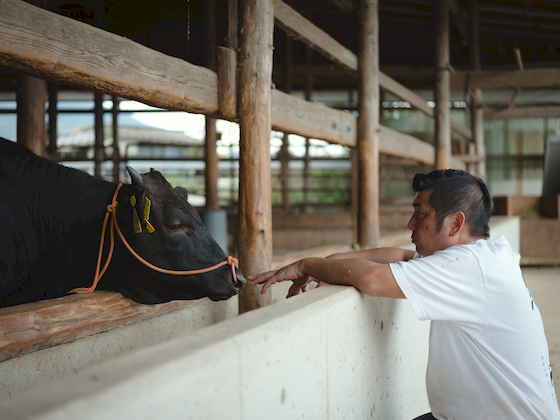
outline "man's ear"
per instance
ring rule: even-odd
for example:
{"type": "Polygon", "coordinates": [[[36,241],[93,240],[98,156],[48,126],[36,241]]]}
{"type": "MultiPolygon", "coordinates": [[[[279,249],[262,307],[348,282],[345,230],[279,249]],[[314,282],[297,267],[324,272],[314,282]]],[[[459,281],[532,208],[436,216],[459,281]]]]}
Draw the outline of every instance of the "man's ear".
{"type": "Polygon", "coordinates": [[[462,211],[457,211],[451,215],[451,219],[450,236],[457,236],[466,225],[465,224],[466,217],[462,211]]]}

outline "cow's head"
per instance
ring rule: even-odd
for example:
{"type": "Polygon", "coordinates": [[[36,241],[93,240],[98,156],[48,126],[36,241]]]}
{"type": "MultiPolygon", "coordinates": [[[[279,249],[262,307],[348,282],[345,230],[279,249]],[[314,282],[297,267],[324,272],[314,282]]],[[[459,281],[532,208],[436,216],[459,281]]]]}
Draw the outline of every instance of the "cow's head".
{"type": "MultiPolygon", "coordinates": [[[[141,175],[131,168],[126,167],[132,179],[132,193],[129,199],[130,206],[119,206],[119,212],[131,211],[133,219],[132,223],[134,232],[129,228],[127,236],[132,236],[131,241],[136,252],[147,261],[156,266],[173,271],[188,271],[210,267],[226,260],[226,255],[207,230],[193,206],[189,204],[187,190],[180,187],[173,188],[160,173],[152,169],[149,173],[141,175]]],[[[135,262],[134,266],[135,276],[124,276],[128,279],[119,285],[119,291],[128,298],[140,303],[151,304],[181,299],[186,300],[196,299],[207,296],[213,300],[223,300],[237,294],[245,284],[245,280],[240,270],[236,268],[236,280],[229,264],[207,273],[181,276],[159,273],[135,262]]]]}

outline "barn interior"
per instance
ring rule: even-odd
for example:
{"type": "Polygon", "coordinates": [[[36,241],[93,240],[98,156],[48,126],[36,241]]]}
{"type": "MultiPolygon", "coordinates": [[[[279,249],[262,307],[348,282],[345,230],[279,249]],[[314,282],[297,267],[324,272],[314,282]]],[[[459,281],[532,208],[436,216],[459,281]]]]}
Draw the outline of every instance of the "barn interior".
{"type": "MultiPolygon", "coordinates": [[[[560,60],[560,47],[557,36],[560,29],[560,3],[552,1],[455,1],[449,3],[449,30],[450,116],[453,125],[451,143],[452,153],[471,163],[469,169],[485,179],[493,196],[542,196],[547,137],[558,135],[560,106],[555,68],[560,60]],[[472,108],[482,109],[484,121],[480,132],[472,131],[472,108]],[[485,89],[477,90],[472,72],[478,72],[485,89]],[[508,77],[507,71],[519,71],[515,79],[508,77]]],[[[93,91],[60,82],[48,82],[46,93],[46,132],[40,134],[49,156],[108,179],[125,178],[123,162],[142,159],[145,167],[152,165],[188,188],[200,208],[206,204],[205,165],[180,165],[177,161],[204,161],[204,133],[195,138],[184,133],[127,126],[127,115],[158,110],[137,105],[112,106],[126,98],[98,96],[96,101],[93,91]],[[112,126],[119,126],[119,164],[112,164],[112,126]]],[[[217,68],[216,47],[235,47],[239,40],[233,20],[239,6],[232,1],[164,1],[138,7],[131,1],[29,1],[36,6],[126,38],[157,51],[212,70],[217,68]]],[[[352,147],[329,147],[327,143],[273,131],[271,150],[273,212],[306,213],[341,213],[340,225],[351,229],[357,212],[357,176],[351,165],[352,147]]],[[[435,108],[436,4],[431,0],[379,1],[379,67],[382,72],[423,100],[423,107],[435,108]]],[[[272,76],[273,88],[333,108],[358,114],[358,73],[299,35],[276,18],[272,76]]],[[[299,1],[290,8],[352,54],[359,53],[360,2],[355,0],[299,1]]],[[[380,213],[384,214],[407,213],[412,194],[410,180],[415,173],[429,171],[433,165],[381,152],[379,174],[380,213]]],[[[435,145],[435,120],[429,112],[380,85],[380,124],[435,145]]],[[[227,142],[220,138],[229,127],[210,131],[218,145],[220,162],[217,201],[207,206],[226,208],[232,220],[228,247],[236,249],[235,217],[238,205],[238,139],[227,142]]],[[[15,139],[18,133],[16,93],[24,74],[4,63],[0,68],[0,136],[15,139]]],[[[293,241],[277,241],[277,254],[329,243],[333,239],[314,236],[318,241],[293,249],[293,241]]],[[[385,222],[381,228],[386,232],[403,223],[405,216],[385,222]]],[[[535,218],[539,209],[532,208],[524,213],[535,218]]],[[[358,241],[356,228],[351,237],[344,240],[358,241]]],[[[204,123],[200,118],[196,124],[204,130],[204,123]]]]}
{"type": "MultiPolygon", "coordinates": [[[[21,141],[37,153],[112,181],[126,181],[124,165],[159,169],[176,185],[184,185],[200,200],[192,203],[203,212],[225,211],[228,219],[228,248],[233,255],[243,254],[248,271],[257,272],[290,259],[358,246],[399,245],[409,242],[410,233],[406,229],[413,194],[410,184],[415,173],[443,167],[463,168],[485,180],[495,200],[495,215],[520,216],[520,245],[524,265],[560,264],[559,169],[560,101],[560,0],[378,0],[377,63],[372,64],[379,89],[374,105],[364,111],[376,114],[379,153],[370,178],[376,198],[365,193],[356,119],[360,116],[363,76],[357,60],[363,56],[362,0],[274,1],[273,51],[271,55],[272,129],[268,157],[259,165],[271,174],[268,201],[272,226],[270,247],[250,238],[259,235],[245,226],[244,199],[258,208],[258,197],[242,198],[240,192],[247,177],[241,159],[256,151],[241,144],[239,109],[228,113],[206,104],[214,101],[204,70],[192,75],[171,58],[219,73],[219,47],[238,53],[242,49],[243,7],[242,0],[166,0],[140,3],[129,0],[32,0],[27,4],[90,26],[76,45],[55,31],[66,29],[66,19],[53,29],[53,37],[79,58],[83,54],[86,67],[107,67],[107,75],[97,79],[68,64],[66,48],[49,50],[52,61],[32,57],[42,47],[38,34],[24,35],[32,24],[24,16],[49,17],[45,14],[32,15],[15,0],[0,0],[0,9],[21,11],[22,20],[0,17],[0,60],[0,137],[21,141]],[[160,100],[145,91],[150,79],[128,90],[117,74],[137,78],[136,67],[145,73],[153,58],[126,40],[166,55],[152,75],[155,79],[168,67],[173,79],[179,70],[185,72],[183,99],[160,100]],[[178,115],[198,127],[197,133],[131,123],[139,115],[178,115]],[[122,44],[110,36],[107,44],[122,47],[122,58],[106,54],[98,29],[122,38],[122,44]],[[372,206],[378,225],[371,230],[362,206],[364,201],[372,206]],[[12,46],[21,42],[12,33],[21,34],[23,53],[14,52],[12,46]],[[98,53],[102,66],[90,59],[98,53]],[[436,156],[443,144],[446,156],[436,156]]],[[[178,310],[181,305],[174,303],[166,309],[145,313],[127,306],[127,317],[115,313],[114,326],[178,310]]],[[[88,330],[79,318],[63,341],[109,329],[106,324],[88,330]]],[[[12,351],[10,358],[54,344],[48,341],[12,351]]],[[[224,317],[207,315],[219,322],[224,317]]]]}

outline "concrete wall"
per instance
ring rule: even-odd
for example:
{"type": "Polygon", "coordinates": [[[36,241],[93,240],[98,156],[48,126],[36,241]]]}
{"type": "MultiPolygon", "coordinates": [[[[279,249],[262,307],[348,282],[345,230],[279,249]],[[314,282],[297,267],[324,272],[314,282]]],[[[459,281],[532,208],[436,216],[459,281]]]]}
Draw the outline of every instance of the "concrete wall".
{"type": "Polygon", "coordinates": [[[241,419],[410,419],[428,410],[424,381],[427,357],[429,323],[417,321],[407,301],[363,296],[351,287],[327,286],[197,331],[192,334],[118,358],[52,384],[0,402],[1,417],[12,419],[85,419],[122,418],[241,419]]]}
{"type": "Polygon", "coordinates": [[[238,315],[238,307],[237,296],[227,301],[213,302],[208,299],[200,299],[182,309],[85,337],[59,345],[0,362],[0,398],[11,397],[30,389],[47,384],[83,370],[89,367],[139,349],[158,344],[176,337],[185,335],[202,328],[238,315]]]}

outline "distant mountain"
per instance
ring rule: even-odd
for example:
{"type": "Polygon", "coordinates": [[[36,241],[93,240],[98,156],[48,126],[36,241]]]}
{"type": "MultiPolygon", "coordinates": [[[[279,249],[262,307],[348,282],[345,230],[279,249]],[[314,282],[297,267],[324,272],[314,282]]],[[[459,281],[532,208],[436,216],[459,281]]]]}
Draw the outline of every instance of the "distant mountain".
{"type": "MultiPolygon", "coordinates": [[[[90,127],[94,125],[94,114],[61,114],[64,116],[58,118],[58,133],[61,134],[81,128],[86,127],[90,127]]],[[[118,122],[119,126],[124,127],[137,127],[142,128],[151,127],[132,117],[133,113],[119,113],[118,122]]],[[[104,126],[112,126],[112,115],[108,114],[105,114],[104,119],[104,126]]]]}

